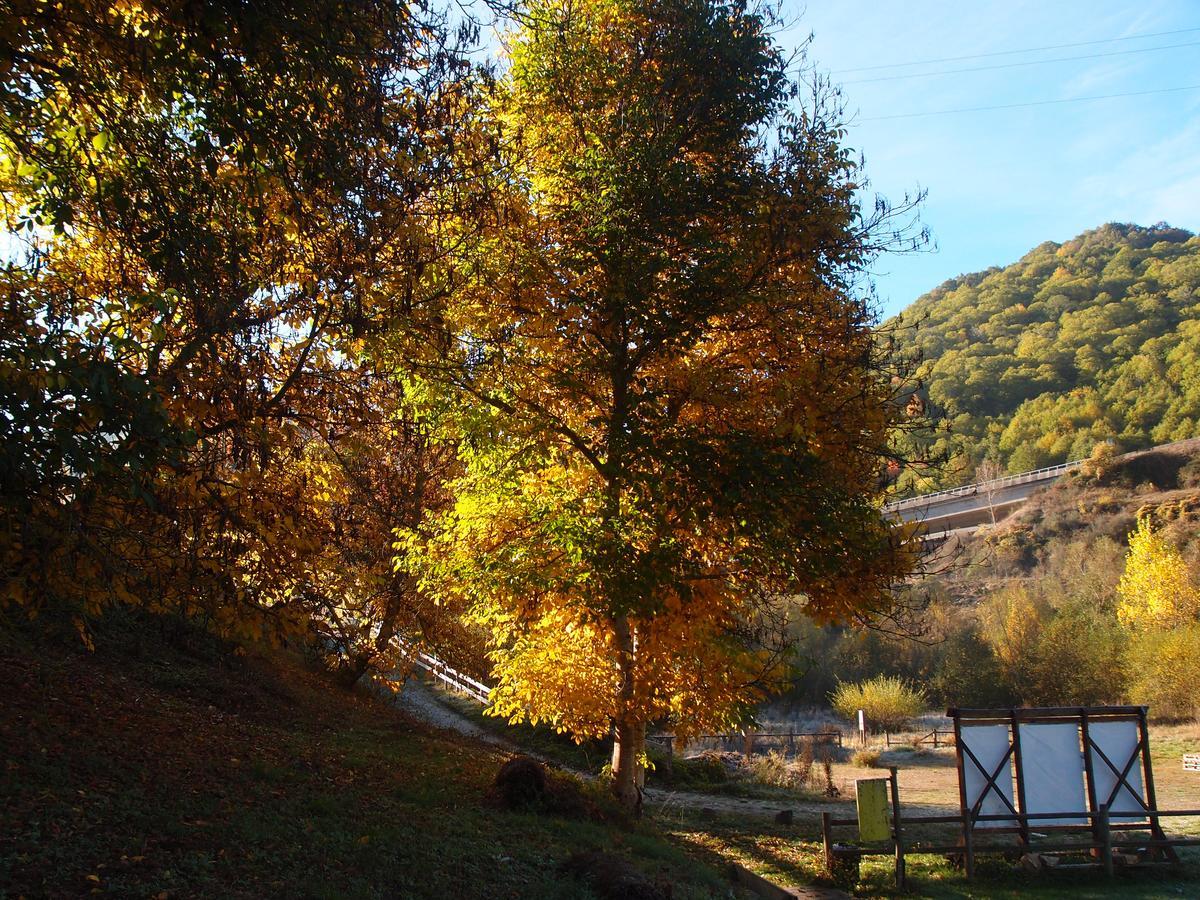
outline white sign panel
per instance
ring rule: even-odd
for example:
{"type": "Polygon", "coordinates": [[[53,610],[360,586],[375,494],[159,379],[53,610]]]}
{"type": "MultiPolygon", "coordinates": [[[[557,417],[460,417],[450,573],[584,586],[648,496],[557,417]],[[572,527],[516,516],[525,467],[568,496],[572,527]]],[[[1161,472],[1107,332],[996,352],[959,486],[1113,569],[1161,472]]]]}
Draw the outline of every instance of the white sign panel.
{"type": "MultiPolygon", "coordinates": [[[[1011,759],[1004,762],[994,784],[987,782],[1010,750],[1009,726],[1004,724],[986,725],[962,725],[959,738],[963,745],[963,777],[968,810],[972,810],[982,795],[979,813],[983,815],[998,815],[1008,813],[1016,807],[1013,801],[1013,781],[1011,759]]],[[[975,825],[979,828],[1012,827],[1016,820],[1008,820],[980,821],[975,825]]]]}
{"type": "MultiPolygon", "coordinates": [[[[1139,800],[1144,794],[1140,752],[1124,778],[1137,794],[1131,792],[1124,783],[1113,795],[1119,781],[1118,776],[1094,748],[1089,747],[1096,792],[1097,809],[1109,802],[1110,819],[1145,819],[1145,808],[1139,800]]],[[[1130,720],[1103,722],[1089,722],[1089,736],[1119,771],[1123,770],[1137,749],[1140,739],[1138,722],[1130,720]]]]}
{"type": "MultiPolygon", "coordinates": [[[[1084,760],[1081,748],[1079,723],[1075,722],[1063,723],[1033,723],[1019,725],[1020,747],[1020,762],[1023,778],[1025,814],[1041,814],[1064,812],[1082,812],[1088,809],[1087,802],[1084,760]]],[[[1083,815],[1030,820],[1029,827],[1035,830],[1038,826],[1068,824],[1087,824],[1089,819],[1083,815]]]]}

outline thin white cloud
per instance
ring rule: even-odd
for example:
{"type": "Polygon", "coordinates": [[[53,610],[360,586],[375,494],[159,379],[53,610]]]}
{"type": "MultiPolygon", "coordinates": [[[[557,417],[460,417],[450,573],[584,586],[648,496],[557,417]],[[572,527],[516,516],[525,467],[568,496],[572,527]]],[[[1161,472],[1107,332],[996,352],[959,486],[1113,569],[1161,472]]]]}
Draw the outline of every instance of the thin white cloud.
{"type": "Polygon", "coordinates": [[[1200,154],[1195,150],[1200,144],[1200,118],[1195,104],[1191,105],[1191,116],[1182,116],[1184,124],[1166,137],[1155,142],[1135,146],[1103,173],[1082,180],[1074,193],[1079,200],[1094,206],[1098,200],[1104,207],[1120,212],[1120,217],[1144,224],[1161,220],[1183,227],[1200,228],[1200,154]]]}

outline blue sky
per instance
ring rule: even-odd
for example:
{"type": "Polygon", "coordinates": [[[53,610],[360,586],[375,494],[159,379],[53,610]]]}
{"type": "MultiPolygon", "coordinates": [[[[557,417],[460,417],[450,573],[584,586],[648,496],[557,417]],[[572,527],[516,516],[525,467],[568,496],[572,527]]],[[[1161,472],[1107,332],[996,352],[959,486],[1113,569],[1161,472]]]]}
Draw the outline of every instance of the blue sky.
{"type": "Polygon", "coordinates": [[[875,267],[875,279],[885,314],[897,312],[925,291],[958,274],[1009,263],[1044,240],[1062,241],[1110,220],[1150,224],[1162,220],[1195,231],[1200,230],[1200,89],[1011,109],[906,117],[911,113],[1068,99],[1200,85],[1200,0],[1151,0],[1135,2],[1064,0],[971,2],[942,0],[785,0],[784,15],[793,23],[778,38],[788,47],[813,34],[808,60],[842,84],[850,120],[847,144],[863,153],[873,190],[895,198],[922,187],[929,192],[922,214],[937,243],[937,252],[885,257],[875,267]],[[894,76],[988,66],[1006,67],[926,77],[898,78],[894,76]],[[976,58],[914,66],[862,69],[889,64],[967,56],[976,58]],[[1104,42],[1025,53],[1005,52],[1083,42],[1104,42]],[[1079,56],[1094,58],[1016,66],[1011,64],[1079,56]],[[1181,33],[1148,37],[1130,37],[1173,30],[1181,33]]]}

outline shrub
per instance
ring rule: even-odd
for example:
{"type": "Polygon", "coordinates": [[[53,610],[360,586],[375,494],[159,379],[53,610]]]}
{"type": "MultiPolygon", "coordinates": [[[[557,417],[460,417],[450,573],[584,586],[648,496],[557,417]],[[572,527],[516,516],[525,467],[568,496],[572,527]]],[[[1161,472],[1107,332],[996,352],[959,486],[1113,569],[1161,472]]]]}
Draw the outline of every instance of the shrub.
{"type": "Polygon", "coordinates": [[[937,664],[930,682],[931,693],[941,705],[952,707],[1005,707],[1014,705],[1017,701],[1005,678],[1005,674],[990,645],[973,628],[955,633],[942,645],[942,655],[937,664]]]}
{"type": "Polygon", "coordinates": [[[856,751],[851,758],[851,763],[855,766],[862,768],[878,768],[881,760],[881,752],[876,749],[868,749],[864,748],[856,751]]]}
{"type": "Polygon", "coordinates": [[[839,796],[841,792],[835,785],[833,779],[833,755],[829,747],[822,747],[821,763],[824,782],[824,788],[823,792],[826,797],[833,798],[839,796]]]}
{"type": "Polygon", "coordinates": [[[1113,469],[1116,463],[1118,455],[1117,448],[1114,442],[1110,440],[1104,440],[1095,444],[1088,459],[1084,460],[1080,470],[1082,475],[1099,483],[1103,483],[1106,477],[1113,469]]]}
{"type": "MultiPolygon", "coordinates": [[[[747,760],[744,775],[760,783],[797,791],[824,789],[825,785],[819,773],[814,770],[813,748],[811,742],[804,742],[800,752],[794,760],[789,760],[783,752],[775,751],[759,756],[753,756],[747,760]]],[[[832,754],[825,752],[822,757],[822,766],[827,755],[832,763],[832,754]]]]}
{"type": "Polygon", "coordinates": [[[814,740],[810,739],[801,742],[800,750],[793,764],[798,778],[801,784],[811,783],[814,760],[814,740]]]}
{"type": "Polygon", "coordinates": [[[1200,697],[1195,689],[1200,674],[1200,622],[1166,631],[1150,632],[1137,636],[1128,651],[1129,670],[1132,674],[1130,697],[1135,703],[1149,705],[1153,718],[1178,720],[1200,717],[1200,697]]]}
{"type": "Polygon", "coordinates": [[[492,793],[496,801],[502,808],[515,809],[540,801],[546,795],[547,775],[544,765],[528,756],[518,756],[506,761],[497,772],[492,788],[492,793]]]}
{"type": "Polygon", "coordinates": [[[859,708],[865,711],[869,727],[889,731],[901,730],[924,710],[926,702],[924,693],[899,677],[881,675],[874,678],[856,683],[840,683],[831,696],[832,703],[836,711],[845,718],[853,720],[859,708]]]}
{"type": "Polygon", "coordinates": [[[696,789],[703,790],[725,784],[734,779],[741,757],[737,754],[725,754],[713,751],[705,751],[694,757],[673,759],[669,770],[664,767],[657,767],[647,772],[647,778],[651,783],[676,789],[696,789]]]}

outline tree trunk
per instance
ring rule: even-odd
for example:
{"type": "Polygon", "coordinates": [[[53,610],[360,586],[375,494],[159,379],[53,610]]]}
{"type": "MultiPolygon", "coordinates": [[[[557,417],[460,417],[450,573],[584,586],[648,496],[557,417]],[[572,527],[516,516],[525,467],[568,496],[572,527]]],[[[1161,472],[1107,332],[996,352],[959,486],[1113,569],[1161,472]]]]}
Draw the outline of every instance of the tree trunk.
{"type": "Polygon", "coordinates": [[[636,816],[640,816],[642,803],[641,759],[644,755],[645,739],[645,724],[631,715],[634,692],[634,640],[627,620],[621,617],[615,623],[618,669],[621,675],[621,683],[618,699],[618,714],[616,719],[612,763],[613,791],[619,803],[636,816]]]}
{"type": "Polygon", "coordinates": [[[645,742],[645,724],[620,719],[616,724],[612,761],[613,783],[613,791],[619,803],[637,816],[641,815],[642,801],[642,767],[639,761],[644,754],[645,742]]]}

